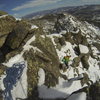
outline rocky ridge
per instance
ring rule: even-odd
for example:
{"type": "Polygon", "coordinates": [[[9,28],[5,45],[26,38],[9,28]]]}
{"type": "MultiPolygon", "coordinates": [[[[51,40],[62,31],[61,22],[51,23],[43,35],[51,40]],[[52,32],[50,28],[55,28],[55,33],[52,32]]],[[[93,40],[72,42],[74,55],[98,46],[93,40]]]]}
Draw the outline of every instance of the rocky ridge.
{"type": "MultiPolygon", "coordinates": [[[[100,45],[100,29],[86,22],[82,22],[78,21],[78,19],[69,14],[65,13],[62,13],[58,14],[52,14],[46,15],[40,18],[33,19],[28,21],[25,20],[17,21],[13,18],[13,22],[10,23],[13,24],[13,27],[5,23],[6,18],[10,17],[10,20],[12,17],[8,15],[6,16],[2,15],[1,19],[0,20],[4,21],[5,25],[11,27],[5,32],[4,30],[4,34],[8,34],[1,46],[1,63],[0,67],[1,81],[0,79],[1,85],[1,93],[5,90],[3,84],[3,78],[1,77],[5,77],[8,75],[3,75],[7,69],[8,68],[13,66],[13,64],[18,63],[25,62],[26,67],[23,74],[22,73],[21,82],[23,84],[21,88],[19,88],[21,84],[17,84],[19,81],[16,84],[16,86],[13,86],[12,94],[13,100],[17,98],[19,98],[27,100],[39,100],[43,99],[43,100],[47,99],[54,100],[58,99],[65,100],[72,100],[70,99],[74,94],[78,95],[78,93],[83,93],[87,100],[93,100],[94,96],[92,95],[91,95],[96,88],[98,88],[98,93],[94,93],[98,97],[94,100],[99,100],[99,96],[100,90],[99,92],[100,85],[99,80],[100,82],[100,53],[98,45],[100,45]],[[66,54],[71,56],[68,68],[62,64],[62,59],[66,54]],[[20,89],[23,87],[25,93],[20,89]]],[[[3,27],[2,23],[0,27],[3,27]]]]}

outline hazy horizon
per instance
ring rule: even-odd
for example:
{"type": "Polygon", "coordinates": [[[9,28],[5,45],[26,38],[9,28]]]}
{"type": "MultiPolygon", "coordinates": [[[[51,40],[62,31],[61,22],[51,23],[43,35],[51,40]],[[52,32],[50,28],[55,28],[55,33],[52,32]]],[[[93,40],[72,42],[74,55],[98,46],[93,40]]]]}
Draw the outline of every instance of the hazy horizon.
{"type": "Polygon", "coordinates": [[[16,17],[20,17],[28,14],[37,12],[47,10],[49,10],[62,7],[75,6],[87,5],[100,4],[100,0],[0,0],[0,10],[6,11],[7,12],[12,15],[16,17]]]}

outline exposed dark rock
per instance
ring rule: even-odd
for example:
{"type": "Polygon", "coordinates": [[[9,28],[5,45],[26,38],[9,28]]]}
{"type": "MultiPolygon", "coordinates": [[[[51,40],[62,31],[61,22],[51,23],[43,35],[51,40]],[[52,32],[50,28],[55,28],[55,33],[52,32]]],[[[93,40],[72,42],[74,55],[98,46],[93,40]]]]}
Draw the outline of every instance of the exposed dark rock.
{"type": "Polygon", "coordinates": [[[67,33],[62,36],[64,36],[66,41],[71,43],[74,44],[74,42],[73,37],[71,32],[65,32],[67,33]]]}
{"type": "Polygon", "coordinates": [[[2,47],[5,42],[6,39],[8,34],[6,34],[1,36],[0,37],[0,47],[2,47]]]}
{"type": "Polygon", "coordinates": [[[13,30],[9,35],[7,38],[5,45],[5,46],[9,46],[11,49],[15,49],[19,47],[21,44],[23,40],[24,40],[28,33],[30,28],[30,26],[27,22],[23,21],[20,22],[19,21],[13,30]]]}
{"type": "Polygon", "coordinates": [[[5,56],[3,54],[1,50],[0,51],[0,63],[4,61],[5,60],[5,56]]]}
{"type": "Polygon", "coordinates": [[[79,46],[76,46],[73,48],[75,52],[75,54],[79,56],[80,54],[79,46]]]}
{"type": "Polygon", "coordinates": [[[83,86],[85,84],[89,85],[89,78],[87,74],[85,73],[83,73],[83,78],[81,80],[81,85],[83,86]]]}
{"type": "Polygon", "coordinates": [[[0,100],[3,100],[3,94],[2,96],[3,91],[1,89],[0,92],[0,100]]]}
{"type": "Polygon", "coordinates": [[[65,42],[65,38],[64,37],[60,37],[62,38],[59,38],[59,42],[61,45],[62,46],[66,44],[65,42]]]}
{"type": "Polygon", "coordinates": [[[19,48],[19,49],[11,51],[11,52],[6,54],[5,58],[6,58],[5,62],[9,61],[9,58],[10,60],[12,56],[13,57],[18,54],[22,51],[22,48],[19,48]]]}
{"type": "Polygon", "coordinates": [[[93,44],[100,52],[100,43],[93,43],[93,44]]]}
{"type": "Polygon", "coordinates": [[[73,60],[72,67],[78,67],[81,60],[80,57],[75,57],[73,60]]]}
{"type": "Polygon", "coordinates": [[[78,33],[79,34],[72,34],[73,36],[74,43],[78,45],[81,44],[88,46],[88,43],[86,37],[81,34],[82,33],[80,29],[78,33]]]}
{"type": "Polygon", "coordinates": [[[11,16],[8,16],[0,18],[0,47],[3,45],[8,35],[13,29],[16,23],[15,18],[11,16]]]}
{"type": "Polygon", "coordinates": [[[98,82],[94,83],[96,84],[91,85],[89,89],[89,93],[87,99],[88,100],[100,100],[100,83],[98,82]]]}
{"type": "Polygon", "coordinates": [[[0,76],[5,73],[3,72],[5,71],[7,67],[2,64],[0,64],[0,76]]]}
{"type": "Polygon", "coordinates": [[[89,54],[84,54],[80,55],[81,57],[81,61],[84,68],[88,69],[89,67],[88,61],[89,57],[89,54]]]}
{"type": "Polygon", "coordinates": [[[37,40],[30,44],[32,45],[39,48],[42,51],[40,52],[36,51],[35,53],[33,49],[30,49],[30,51],[26,51],[24,54],[24,57],[26,61],[27,59],[28,67],[28,71],[27,73],[29,77],[28,78],[28,89],[29,95],[33,95],[35,94],[31,94],[33,89],[37,85],[38,81],[38,72],[39,68],[43,68],[46,74],[46,76],[45,85],[49,87],[54,86],[58,83],[58,77],[60,76],[59,67],[58,68],[59,64],[59,63],[55,49],[51,40],[49,40],[51,39],[46,37],[45,39],[44,39],[40,37],[39,36],[37,40]]]}

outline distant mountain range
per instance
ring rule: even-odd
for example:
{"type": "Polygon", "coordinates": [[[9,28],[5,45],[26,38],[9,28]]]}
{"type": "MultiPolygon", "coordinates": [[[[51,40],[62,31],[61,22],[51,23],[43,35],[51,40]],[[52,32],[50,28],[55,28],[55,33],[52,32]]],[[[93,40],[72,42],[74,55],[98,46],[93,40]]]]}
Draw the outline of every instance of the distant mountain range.
{"type": "Polygon", "coordinates": [[[30,19],[39,17],[43,16],[47,14],[53,14],[65,12],[69,13],[75,16],[76,17],[80,20],[84,21],[88,21],[88,22],[93,24],[99,27],[100,27],[100,5],[85,5],[81,6],[76,6],[64,7],[55,9],[42,11],[34,13],[29,14],[23,17],[23,18],[28,19],[26,18],[30,19]]]}

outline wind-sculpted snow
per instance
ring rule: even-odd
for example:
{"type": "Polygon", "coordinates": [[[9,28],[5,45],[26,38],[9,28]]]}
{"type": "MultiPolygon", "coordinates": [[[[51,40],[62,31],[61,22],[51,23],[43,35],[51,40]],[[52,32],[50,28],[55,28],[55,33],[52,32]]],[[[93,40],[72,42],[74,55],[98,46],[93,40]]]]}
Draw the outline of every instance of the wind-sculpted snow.
{"type": "Polygon", "coordinates": [[[14,64],[13,65],[12,67],[7,69],[6,72],[7,76],[5,77],[3,81],[5,89],[4,92],[3,96],[4,94],[4,100],[13,100],[12,93],[11,92],[13,89],[13,87],[16,87],[17,82],[21,80],[20,79],[23,73],[23,71],[25,67],[25,62],[22,62],[14,64]]]}

